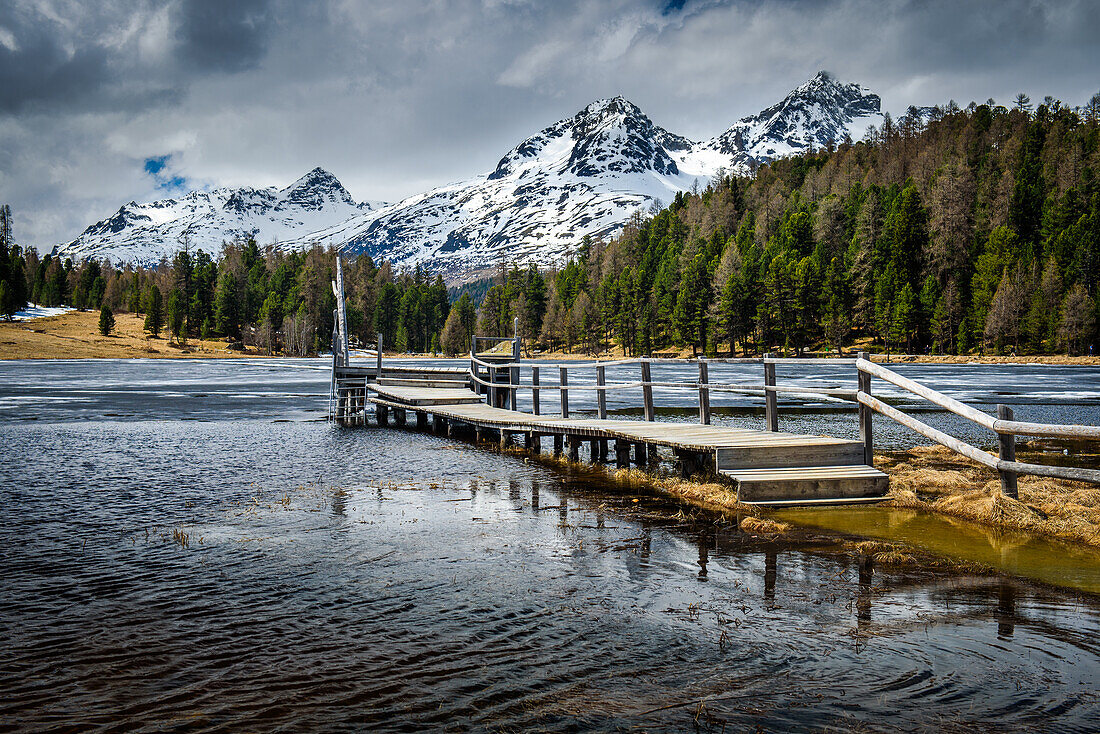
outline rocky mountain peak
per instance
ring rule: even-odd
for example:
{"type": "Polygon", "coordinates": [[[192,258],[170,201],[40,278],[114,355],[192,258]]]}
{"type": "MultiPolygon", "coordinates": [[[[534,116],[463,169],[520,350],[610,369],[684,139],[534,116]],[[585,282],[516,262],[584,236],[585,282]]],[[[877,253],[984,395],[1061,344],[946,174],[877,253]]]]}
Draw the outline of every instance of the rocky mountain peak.
{"type": "Polygon", "coordinates": [[[324,207],[326,203],[338,202],[355,205],[355,202],[349,193],[335,176],[321,167],[316,167],[281,191],[283,200],[295,206],[310,209],[319,209],[324,207]]]}
{"type": "Polygon", "coordinates": [[[668,175],[678,175],[677,166],[665,145],[690,146],[688,141],[672,135],[655,124],[635,105],[620,95],[610,99],[596,100],[575,115],[571,123],[574,144],[567,168],[578,176],[597,176],[604,172],[633,173],[649,170],[668,175]]]}
{"type": "Polygon", "coordinates": [[[859,131],[868,124],[881,122],[881,102],[878,96],[856,83],[842,84],[828,71],[822,71],[791,91],[779,102],[754,115],[743,118],[723,134],[708,142],[706,146],[733,156],[739,151],[751,159],[765,161],[833,143],[839,143],[852,130],[859,131]]]}

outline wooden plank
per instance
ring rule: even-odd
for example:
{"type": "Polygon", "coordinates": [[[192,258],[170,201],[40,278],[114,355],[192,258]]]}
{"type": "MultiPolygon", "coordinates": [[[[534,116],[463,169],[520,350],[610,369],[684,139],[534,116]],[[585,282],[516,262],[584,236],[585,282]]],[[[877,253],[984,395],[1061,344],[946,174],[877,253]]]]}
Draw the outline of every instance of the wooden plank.
{"type": "Polygon", "coordinates": [[[863,444],[856,442],[835,444],[813,444],[801,443],[792,446],[754,445],[716,448],[716,460],[718,470],[773,467],[803,467],[845,465],[863,465],[863,444]]]}

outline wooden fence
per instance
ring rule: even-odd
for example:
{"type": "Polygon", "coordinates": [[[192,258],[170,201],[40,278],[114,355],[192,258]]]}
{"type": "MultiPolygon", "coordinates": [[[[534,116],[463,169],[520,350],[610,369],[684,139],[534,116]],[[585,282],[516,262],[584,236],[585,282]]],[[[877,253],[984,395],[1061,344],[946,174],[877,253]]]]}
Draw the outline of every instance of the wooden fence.
{"type": "Polygon", "coordinates": [[[711,392],[726,392],[762,396],[765,404],[765,429],[778,432],[779,394],[832,398],[855,403],[866,465],[873,465],[873,413],[878,413],[954,451],[998,471],[1005,494],[1017,498],[1017,475],[1024,474],[1100,483],[1100,469],[1024,463],[1015,461],[1015,435],[1100,440],[1100,427],[1035,423],[1016,421],[1009,406],[998,405],[996,418],[870,361],[868,353],[861,352],[858,358],[799,359],[779,358],[770,353],[758,358],[699,359],[695,360],[638,358],[607,361],[556,364],[519,362],[519,338],[496,337],[486,341],[512,341],[512,361],[505,361],[505,353],[498,353],[494,359],[476,351],[484,337],[474,337],[470,357],[470,379],[491,405],[516,409],[517,390],[531,390],[533,413],[542,414],[541,396],[546,391],[557,391],[561,417],[570,417],[570,392],[596,392],[598,418],[607,418],[607,392],[639,389],[645,421],[655,420],[653,387],[695,391],[701,424],[711,423],[711,392]],[[932,427],[872,395],[872,378],[881,379],[993,432],[998,436],[999,455],[994,455],[932,427]],[[855,366],[858,388],[785,386],[777,383],[776,366],[803,365],[855,366]],[[711,367],[731,364],[761,364],[764,376],[761,383],[732,383],[711,381],[711,367]],[[651,374],[651,364],[693,364],[698,368],[697,380],[653,381],[651,374]],[[637,365],[639,372],[637,381],[607,382],[606,368],[637,365]],[[595,370],[595,384],[570,383],[569,374],[584,370],[595,370]],[[530,382],[521,382],[520,369],[530,370],[530,382]],[[547,383],[544,378],[556,371],[557,381],[547,383]]]}

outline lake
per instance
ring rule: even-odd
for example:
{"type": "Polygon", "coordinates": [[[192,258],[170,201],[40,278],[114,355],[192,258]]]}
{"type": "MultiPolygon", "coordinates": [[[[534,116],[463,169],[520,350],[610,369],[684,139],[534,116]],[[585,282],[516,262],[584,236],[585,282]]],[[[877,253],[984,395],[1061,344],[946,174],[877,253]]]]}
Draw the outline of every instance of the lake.
{"type": "MultiPolygon", "coordinates": [[[[1100,711],[1100,597],[997,574],[867,567],[836,537],[811,530],[779,543],[740,532],[732,518],[625,491],[593,473],[567,472],[439,436],[384,429],[342,429],[327,423],[328,361],[279,360],[0,362],[0,543],[4,594],[0,598],[0,728],[21,731],[66,730],[609,730],[889,730],[904,729],[1093,731],[1100,711]]],[[[970,402],[1013,404],[1020,419],[1096,423],[1100,408],[1100,369],[1064,367],[904,366],[903,373],[970,402]]],[[[854,408],[783,400],[780,429],[856,435],[854,408]]],[[[726,394],[714,398],[717,421],[760,428],[760,401],[726,394]]],[[[853,370],[783,366],[779,380],[854,382],[853,370]]],[[[690,420],[691,394],[657,390],[660,419],[690,420]]],[[[901,448],[924,440],[876,420],[879,445],[901,448]]],[[[689,368],[658,364],[653,379],[691,379],[689,368]]],[[[930,421],[970,436],[942,412],[922,409],[930,421]]],[[[629,394],[608,407],[636,416],[637,397],[629,394]]],[[[576,393],[573,410],[594,410],[593,393],[576,393]]],[[[745,382],[758,380],[758,366],[738,366],[745,382]]]]}

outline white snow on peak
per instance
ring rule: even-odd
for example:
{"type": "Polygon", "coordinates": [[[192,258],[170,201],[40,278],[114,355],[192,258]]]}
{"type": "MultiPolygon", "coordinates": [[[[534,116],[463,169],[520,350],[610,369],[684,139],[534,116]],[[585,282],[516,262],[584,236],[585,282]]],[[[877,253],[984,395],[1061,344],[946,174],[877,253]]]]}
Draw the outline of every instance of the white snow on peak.
{"type": "Polygon", "coordinates": [[[880,99],[858,84],[842,84],[823,71],[762,112],[746,117],[715,138],[697,143],[658,127],[635,105],[621,96],[598,100],[520,142],[502,157],[492,171],[421,193],[394,204],[356,203],[335,177],[318,167],[284,189],[219,189],[146,204],[127,203],[111,218],[94,224],[60,251],[75,257],[101,257],[150,263],[175,253],[186,238],[192,247],[218,252],[224,240],[252,236],[263,245],[277,240],[279,248],[304,248],[318,244],[391,261],[398,267],[415,267],[452,276],[498,264],[502,259],[515,264],[559,265],[574,252],[584,237],[613,237],[636,212],[670,202],[677,193],[706,183],[719,171],[745,173],[761,162],[842,141],[847,134],[859,139],[868,124],[881,123],[880,99]]]}
{"type": "Polygon", "coordinates": [[[90,226],[76,239],[57,248],[58,255],[80,259],[92,257],[110,260],[115,263],[133,262],[149,265],[171,257],[186,245],[193,250],[202,249],[216,256],[228,240],[253,238],[264,245],[297,237],[304,233],[328,227],[378,205],[357,204],[335,176],[321,168],[315,168],[285,188],[219,188],[207,191],[193,191],[177,199],[166,199],[140,204],[132,201],[122,206],[114,215],[90,226]]]}

